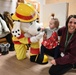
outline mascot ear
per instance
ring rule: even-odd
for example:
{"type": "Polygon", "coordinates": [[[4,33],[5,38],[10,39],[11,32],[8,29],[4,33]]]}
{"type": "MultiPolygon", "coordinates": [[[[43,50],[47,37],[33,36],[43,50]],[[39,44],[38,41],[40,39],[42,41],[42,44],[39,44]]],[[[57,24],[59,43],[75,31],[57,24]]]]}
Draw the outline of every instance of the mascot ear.
{"type": "Polygon", "coordinates": [[[14,21],[14,26],[12,30],[12,35],[18,37],[20,37],[21,34],[20,23],[19,21],[14,21]]]}
{"type": "Polygon", "coordinates": [[[43,37],[44,33],[45,32],[40,32],[39,34],[30,38],[30,40],[32,43],[36,43],[37,42],[43,37]]]}

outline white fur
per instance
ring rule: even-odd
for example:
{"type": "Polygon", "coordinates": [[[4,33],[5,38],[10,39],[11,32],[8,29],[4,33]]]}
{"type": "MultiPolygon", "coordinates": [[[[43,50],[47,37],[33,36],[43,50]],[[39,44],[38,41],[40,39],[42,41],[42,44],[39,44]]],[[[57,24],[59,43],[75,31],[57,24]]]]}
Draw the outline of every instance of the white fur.
{"type": "Polygon", "coordinates": [[[42,24],[40,23],[36,23],[38,22],[34,21],[30,23],[27,23],[23,22],[25,23],[16,21],[14,22],[14,26],[12,30],[12,34],[17,37],[20,37],[21,34],[21,31],[25,32],[24,33],[25,38],[26,37],[30,37],[30,41],[33,42],[37,42],[41,39],[44,34],[44,32],[38,31],[39,30],[37,29],[42,27],[42,24]],[[20,35],[18,35],[19,33],[20,35]],[[18,30],[19,30],[19,31],[18,32],[18,30]],[[16,34],[16,32],[17,32],[17,33],[16,34]]]}
{"type": "Polygon", "coordinates": [[[12,35],[18,37],[21,35],[20,22],[16,21],[14,22],[14,26],[12,30],[12,35]],[[19,33],[20,35],[18,35],[19,33]],[[18,30],[19,30],[19,31],[18,32],[18,30]],[[16,34],[16,32],[17,32],[17,33],[16,34]]]}

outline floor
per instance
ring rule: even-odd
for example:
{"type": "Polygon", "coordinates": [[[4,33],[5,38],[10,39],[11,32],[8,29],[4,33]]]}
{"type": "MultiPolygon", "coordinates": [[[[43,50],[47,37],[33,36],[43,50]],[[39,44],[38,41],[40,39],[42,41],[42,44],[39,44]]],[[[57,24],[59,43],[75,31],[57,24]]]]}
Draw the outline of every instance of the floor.
{"type": "Polygon", "coordinates": [[[10,54],[0,56],[0,75],[49,75],[48,72],[49,68],[47,68],[51,66],[51,64],[44,65],[40,65],[35,63],[30,62],[29,59],[30,58],[26,58],[25,60],[20,61],[16,59],[15,55],[15,51],[11,52],[8,53],[10,54]]]}
{"type": "MultiPolygon", "coordinates": [[[[15,51],[11,51],[13,52],[9,52],[9,54],[5,55],[1,55],[0,58],[0,75],[49,75],[48,70],[49,72],[49,68],[51,67],[50,61],[49,63],[45,65],[41,65],[36,63],[30,62],[29,57],[29,50],[27,53],[27,58],[21,61],[17,60],[15,55],[15,51]]],[[[76,70],[72,70],[67,73],[64,75],[76,75],[76,70]]],[[[50,56],[49,60],[51,58],[50,56]]]]}

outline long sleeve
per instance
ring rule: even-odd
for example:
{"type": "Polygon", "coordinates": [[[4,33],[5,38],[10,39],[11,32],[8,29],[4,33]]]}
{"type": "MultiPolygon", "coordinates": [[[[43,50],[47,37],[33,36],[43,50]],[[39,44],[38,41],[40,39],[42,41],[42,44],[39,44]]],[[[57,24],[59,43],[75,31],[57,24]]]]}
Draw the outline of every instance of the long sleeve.
{"type": "MultiPolygon", "coordinates": [[[[65,53],[64,57],[62,57],[55,59],[56,63],[59,64],[63,64],[61,65],[69,63],[70,64],[76,63],[76,35],[75,33],[72,39],[71,39],[67,47],[67,49],[65,53]]],[[[62,28],[59,30],[60,35],[59,33],[60,37],[61,35],[60,48],[60,52],[63,52],[64,51],[64,47],[66,35],[66,27],[62,28]]]]}
{"type": "Polygon", "coordinates": [[[67,64],[69,64],[67,63],[72,64],[76,62],[76,56],[72,55],[74,54],[69,53],[63,57],[61,57],[55,60],[57,64],[62,64],[60,65],[67,64]]]}

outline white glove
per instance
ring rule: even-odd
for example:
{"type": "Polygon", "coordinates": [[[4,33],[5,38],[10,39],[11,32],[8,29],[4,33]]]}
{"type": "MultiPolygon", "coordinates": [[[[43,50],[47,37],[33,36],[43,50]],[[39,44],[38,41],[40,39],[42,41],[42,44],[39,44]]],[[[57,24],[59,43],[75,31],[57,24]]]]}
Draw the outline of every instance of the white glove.
{"type": "Polygon", "coordinates": [[[43,37],[44,33],[45,32],[40,32],[39,34],[30,38],[30,41],[34,43],[37,42],[43,37]]]}
{"type": "Polygon", "coordinates": [[[32,36],[28,33],[24,33],[24,36],[26,37],[30,37],[32,36]]]}

